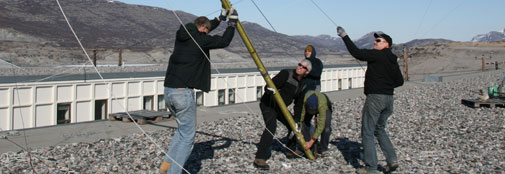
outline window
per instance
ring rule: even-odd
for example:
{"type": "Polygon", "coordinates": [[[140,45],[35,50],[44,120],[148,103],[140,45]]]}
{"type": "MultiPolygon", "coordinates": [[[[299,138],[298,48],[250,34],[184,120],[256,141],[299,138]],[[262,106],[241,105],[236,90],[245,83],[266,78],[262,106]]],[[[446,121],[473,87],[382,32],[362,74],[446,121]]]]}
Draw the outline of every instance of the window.
{"type": "Polygon", "coordinates": [[[65,124],[70,123],[70,104],[58,104],[57,107],[57,124],[65,124]]]}
{"type": "Polygon", "coordinates": [[[229,104],[231,104],[235,103],[235,89],[228,89],[228,96],[229,104]]]}
{"type": "Polygon", "coordinates": [[[202,91],[197,91],[195,97],[196,95],[196,104],[197,106],[201,106],[205,103],[203,103],[204,99],[204,96],[202,91]]]}
{"type": "Polygon", "coordinates": [[[153,96],[144,96],[143,99],[143,109],[146,110],[153,110],[154,105],[153,100],[153,96]]]}
{"type": "Polygon", "coordinates": [[[164,99],[164,95],[158,95],[158,111],[165,111],[167,110],[166,105],[164,99]]]}
{"type": "Polygon", "coordinates": [[[257,101],[261,99],[262,95],[263,86],[262,88],[262,86],[258,86],[256,89],[256,95],[257,101]]]}
{"type": "Polygon", "coordinates": [[[342,79],[338,79],[338,90],[342,90],[342,79]]]}
{"type": "Polygon", "coordinates": [[[352,78],[350,78],[348,79],[349,83],[349,89],[352,89],[352,78]]]}
{"type": "Polygon", "coordinates": [[[218,105],[224,105],[225,103],[225,91],[223,88],[222,90],[218,90],[218,105]]]}
{"type": "Polygon", "coordinates": [[[107,117],[107,100],[96,100],[95,103],[95,120],[99,120],[106,119],[107,117]]]}

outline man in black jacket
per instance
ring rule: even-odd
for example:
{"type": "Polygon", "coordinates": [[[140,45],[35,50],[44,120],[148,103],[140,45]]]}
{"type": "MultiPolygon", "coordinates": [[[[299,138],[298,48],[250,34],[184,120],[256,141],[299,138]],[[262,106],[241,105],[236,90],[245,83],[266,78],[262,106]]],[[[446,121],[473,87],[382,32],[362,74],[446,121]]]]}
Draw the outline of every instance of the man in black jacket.
{"type": "Polygon", "coordinates": [[[312,65],[312,69],[305,79],[305,81],[308,87],[308,90],[313,90],[317,92],[321,92],[321,80],[320,80],[323,68],[323,64],[321,60],[317,58],[316,57],[316,52],[315,48],[311,45],[307,45],[305,49],[304,54],[306,59],[310,60],[310,61],[312,65]]]}
{"type": "MultiPolygon", "coordinates": [[[[267,86],[265,86],[265,92],[261,98],[260,103],[260,107],[266,127],[261,136],[253,165],[259,169],[268,170],[270,166],[265,162],[270,152],[270,147],[273,142],[273,135],[275,135],[278,120],[285,125],[290,132],[292,131],[288,123],[273,96],[275,91],[267,86]]],[[[306,87],[302,79],[304,77],[311,71],[312,67],[310,61],[304,58],[298,65],[296,69],[282,69],[272,80],[287,107],[293,102],[302,104],[304,94],[306,87]]],[[[295,122],[299,121],[295,118],[295,122]]]]}
{"type": "Polygon", "coordinates": [[[173,52],[170,58],[164,83],[164,97],[167,107],[175,118],[177,122],[178,127],[172,139],[166,156],[160,168],[161,173],[178,174],[182,172],[182,167],[191,153],[196,130],[196,105],[194,99],[194,89],[199,89],[205,92],[210,91],[210,81],[211,75],[209,57],[209,50],[214,49],[227,47],[233,38],[238,17],[237,12],[233,9],[228,10],[223,9],[221,16],[210,21],[207,17],[202,16],[195,19],[194,23],[189,23],[181,27],[176,33],[176,38],[173,52]],[[218,26],[221,21],[228,18],[228,26],[222,36],[213,36],[207,34],[218,26]]]}
{"type": "Polygon", "coordinates": [[[356,47],[343,28],[339,26],[337,30],[338,35],[342,38],[350,54],[358,60],[367,61],[367,69],[365,75],[365,79],[364,92],[366,96],[366,100],[363,108],[362,119],[362,128],[361,133],[364,152],[364,158],[365,168],[358,169],[358,173],[377,173],[377,158],[375,142],[376,137],[386,158],[387,165],[385,168],[385,172],[395,171],[398,166],[397,155],[385,129],[387,120],[392,113],[394,100],[393,96],[394,92],[394,88],[401,86],[404,82],[397,60],[397,56],[391,52],[392,40],[390,36],[386,34],[374,34],[375,39],[373,49],[360,49],[356,47]]]}

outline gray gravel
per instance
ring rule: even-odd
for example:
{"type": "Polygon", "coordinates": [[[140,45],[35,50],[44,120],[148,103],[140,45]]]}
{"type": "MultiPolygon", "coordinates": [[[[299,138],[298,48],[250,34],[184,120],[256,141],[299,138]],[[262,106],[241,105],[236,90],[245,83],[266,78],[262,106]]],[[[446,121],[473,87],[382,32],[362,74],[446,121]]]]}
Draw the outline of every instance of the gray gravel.
{"type": "MultiPolygon", "coordinates": [[[[396,89],[394,114],[389,120],[387,128],[398,153],[400,166],[397,173],[505,173],[505,115],[504,108],[469,108],[459,103],[463,98],[476,98],[479,87],[488,86],[505,74],[496,72],[471,78],[466,78],[443,83],[417,84],[412,87],[396,89]]],[[[285,150],[279,143],[274,143],[271,158],[267,161],[271,166],[271,170],[267,172],[257,170],[251,165],[263,127],[263,122],[258,111],[239,117],[199,124],[195,147],[185,167],[192,173],[345,173],[353,173],[359,165],[364,165],[359,159],[360,153],[360,132],[361,110],[364,101],[364,97],[338,101],[334,98],[333,132],[330,144],[330,155],[313,161],[304,158],[288,159],[284,156],[285,150]]],[[[145,135],[136,134],[128,136],[109,139],[102,139],[92,143],[76,143],[32,150],[29,154],[25,151],[0,154],[0,173],[63,173],[156,173],[164,155],[145,135]]],[[[168,129],[163,131],[149,132],[163,150],[167,149],[174,130],[168,129]]],[[[286,129],[279,123],[277,137],[285,143],[286,129]]],[[[379,164],[385,165],[384,157],[379,150],[379,164]]]]}

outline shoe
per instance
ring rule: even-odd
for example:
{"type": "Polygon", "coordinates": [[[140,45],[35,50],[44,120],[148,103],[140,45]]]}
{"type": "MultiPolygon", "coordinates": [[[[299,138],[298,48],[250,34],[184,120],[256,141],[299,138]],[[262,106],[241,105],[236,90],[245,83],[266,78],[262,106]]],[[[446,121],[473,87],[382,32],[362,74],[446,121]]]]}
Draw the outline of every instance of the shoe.
{"type": "Polygon", "coordinates": [[[378,174],[378,171],[374,170],[368,170],[364,168],[360,168],[355,172],[358,174],[378,174]]]}
{"type": "Polygon", "coordinates": [[[398,162],[394,161],[396,162],[389,163],[387,164],[384,170],[384,173],[389,173],[395,171],[399,166],[398,162]]]}
{"type": "Polygon", "coordinates": [[[289,159],[299,158],[302,157],[304,152],[301,151],[297,149],[294,153],[292,151],[288,151],[286,154],[286,157],[289,159]]]}
{"type": "Polygon", "coordinates": [[[327,151],[323,151],[325,152],[321,152],[320,157],[325,157],[329,156],[329,152],[327,151]]]}
{"type": "Polygon", "coordinates": [[[160,174],[167,174],[168,170],[170,166],[170,163],[165,161],[163,161],[160,167],[160,174]]]}
{"type": "Polygon", "coordinates": [[[255,159],[253,163],[254,167],[255,167],[261,170],[269,170],[269,166],[264,159],[255,159]]]}

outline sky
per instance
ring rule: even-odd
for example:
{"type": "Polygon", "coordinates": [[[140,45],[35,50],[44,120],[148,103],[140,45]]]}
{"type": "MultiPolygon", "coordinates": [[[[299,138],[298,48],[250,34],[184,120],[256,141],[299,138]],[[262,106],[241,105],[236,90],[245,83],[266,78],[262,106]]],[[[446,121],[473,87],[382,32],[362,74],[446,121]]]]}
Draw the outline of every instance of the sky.
{"type": "MultiPolygon", "coordinates": [[[[404,43],[415,39],[438,38],[467,42],[479,34],[485,34],[491,31],[502,31],[505,27],[505,0],[386,0],[380,1],[372,0],[253,0],[229,0],[238,13],[240,21],[245,21],[257,23],[270,30],[289,35],[308,35],[315,36],[323,34],[337,37],[336,26],[342,26],[352,39],[358,39],[369,32],[378,31],[384,32],[392,37],[394,43],[404,43]],[[262,12],[267,18],[263,18],[262,12]]],[[[199,16],[215,17],[219,15],[221,7],[221,0],[118,0],[130,4],[136,4],[160,7],[170,10],[181,10],[199,16]]]]}

